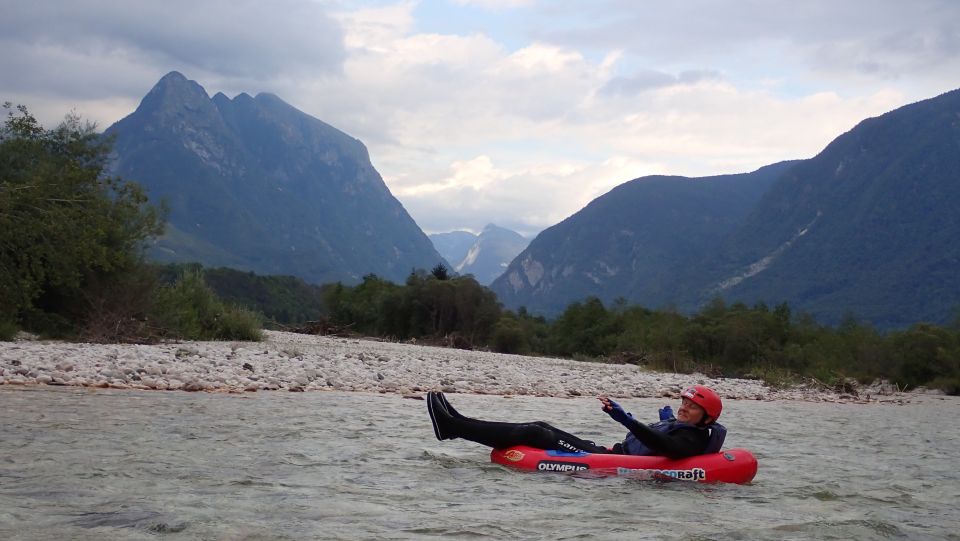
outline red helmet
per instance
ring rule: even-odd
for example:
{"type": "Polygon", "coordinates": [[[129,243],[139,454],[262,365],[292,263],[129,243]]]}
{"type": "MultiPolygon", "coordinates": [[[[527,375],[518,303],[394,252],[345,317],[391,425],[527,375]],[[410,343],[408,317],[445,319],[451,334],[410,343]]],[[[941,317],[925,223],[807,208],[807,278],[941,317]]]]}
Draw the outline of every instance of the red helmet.
{"type": "Polygon", "coordinates": [[[722,403],[719,395],[709,388],[701,385],[695,385],[685,390],[681,395],[683,398],[687,398],[704,409],[707,415],[712,419],[711,422],[716,421],[720,416],[722,409],[722,403]]]}

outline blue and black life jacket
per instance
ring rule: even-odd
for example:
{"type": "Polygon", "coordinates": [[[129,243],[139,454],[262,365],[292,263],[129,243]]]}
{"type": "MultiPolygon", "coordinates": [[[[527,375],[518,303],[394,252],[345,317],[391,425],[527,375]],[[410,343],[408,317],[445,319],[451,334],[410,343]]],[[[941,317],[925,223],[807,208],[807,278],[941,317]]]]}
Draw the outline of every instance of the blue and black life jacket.
{"type": "MultiPolygon", "coordinates": [[[[725,426],[715,422],[707,426],[698,426],[680,422],[673,418],[648,425],[652,429],[668,434],[683,429],[709,430],[709,440],[702,454],[718,453],[722,447],[726,434],[725,426]]],[[[622,450],[624,454],[644,456],[658,455],[657,453],[646,446],[632,433],[628,433],[622,444],[622,450]]]]}

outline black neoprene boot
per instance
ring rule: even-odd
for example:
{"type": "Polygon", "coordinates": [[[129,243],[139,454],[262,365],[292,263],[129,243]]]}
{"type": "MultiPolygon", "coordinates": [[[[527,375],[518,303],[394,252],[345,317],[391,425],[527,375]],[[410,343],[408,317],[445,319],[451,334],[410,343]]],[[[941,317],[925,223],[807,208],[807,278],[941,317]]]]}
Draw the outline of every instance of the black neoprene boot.
{"type": "Polygon", "coordinates": [[[458,436],[452,423],[453,417],[447,410],[442,399],[438,395],[440,394],[432,391],[427,394],[426,400],[428,411],[436,437],[440,441],[457,438],[458,436]]]}
{"type": "Polygon", "coordinates": [[[461,414],[453,408],[453,407],[447,400],[445,396],[441,391],[434,393],[447,412],[451,416],[455,418],[462,419],[467,419],[467,417],[461,414]]]}

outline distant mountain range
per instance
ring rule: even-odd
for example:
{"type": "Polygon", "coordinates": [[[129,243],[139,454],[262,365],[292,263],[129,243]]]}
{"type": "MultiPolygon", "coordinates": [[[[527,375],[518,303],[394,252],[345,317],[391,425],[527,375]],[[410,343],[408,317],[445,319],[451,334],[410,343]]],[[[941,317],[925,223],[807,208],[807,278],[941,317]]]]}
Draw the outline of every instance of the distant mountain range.
{"type": "Polygon", "coordinates": [[[826,323],[837,323],[850,314],[884,328],[901,328],[919,320],[947,323],[960,311],[960,89],[863,121],[811,159],[774,164],[749,173],[701,178],[655,176],[636,179],[617,187],[529,242],[513,232],[491,225],[479,235],[461,231],[427,237],[385,185],[361,142],[269,94],[209,97],[200,85],[173,71],[161,79],[133,113],[105,131],[116,140],[111,173],[142,184],[154,202],[166,201],[170,211],[166,234],[151,247],[150,256],[159,261],[191,261],[266,274],[294,275],[312,283],[356,282],[369,272],[401,283],[413,269],[430,269],[443,261],[459,274],[472,274],[495,291],[506,306],[554,316],[575,301],[594,295],[609,303],[619,298],[642,305],[693,311],[714,298],[772,305],[783,302],[826,323]]]}
{"type": "Polygon", "coordinates": [[[477,239],[478,235],[468,231],[459,230],[450,232],[431,234],[428,236],[435,248],[448,263],[451,270],[463,260],[477,239]]]}
{"type": "Polygon", "coordinates": [[[144,185],[153,202],[166,201],[170,211],[166,234],[150,249],[152,258],[162,261],[197,261],[209,266],[224,266],[266,274],[294,275],[316,284],[337,281],[355,283],[368,272],[400,282],[415,268],[429,269],[444,260],[375,171],[362,142],[298,110],[271,94],[239,95],[231,99],[219,93],[211,99],[200,85],[173,71],[161,79],[132,114],[107,129],[105,134],[116,138],[112,173],[144,185]]]}
{"type": "Polygon", "coordinates": [[[695,264],[736,228],[781,174],[791,166],[793,162],[784,162],[750,173],[697,179],[661,176],[643,177],[618,186],[562,222],[540,233],[492,285],[499,298],[509,307],[525,306],[535,312],[556,315],[571,303],[592,295],[608,301],[621,297],[650,306],[659,306],[676,301],[676,277],[678,270],[695,264]]]}
{"type": "Polygon", "coordinates": [[[571,302],[593,294],[608,302],[619,297],[651,307],[671,306],[692,311],[718,296],[732,301],[777,303],[787,301],[794,310],[809,313],[825,323],[836,323],[850,314],[884,328],[899,328],[920,320],[948,323],[960,307],[960,89],[864,121],[829,144],[814,158],[769,166],[748,174],[692,179],[677,177],[644,177],[621,185],[564,221],[542,232],[491,286],[506,305],[554,315],[571,302]]]}
{"type": "Polygon", "coordinates": [[[528,245],[529,241],[518,233],[489,223],[478,236],[465,230],[430,235],[431,241],[444,258],[453,265],[453,270],[462,275],[471,274],[483,285],[489,285],[505,271],[510,261],[515,257],[528,245]]]}

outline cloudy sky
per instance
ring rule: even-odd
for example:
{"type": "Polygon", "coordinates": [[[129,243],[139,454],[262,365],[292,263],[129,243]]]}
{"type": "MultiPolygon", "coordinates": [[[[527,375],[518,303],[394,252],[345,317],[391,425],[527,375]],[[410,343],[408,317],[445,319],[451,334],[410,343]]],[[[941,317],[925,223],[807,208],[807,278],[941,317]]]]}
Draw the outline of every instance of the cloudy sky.
{"type": "Polygon", "coordinates": [[[366,142],[375,167],[420,226],[429,233],[458,229],[479,230],[490,222],[530,235],[560,221],[618,184],[647,174],[705,175],[748,171],[776,161],[813,156],[831,140],[865,118],[960,87],[960,0],[689,0],[670,2],[639,0],[362,0],[358,1],[264,0],[0,0],[0,100],[24,104],[44,123],[52,126],[71,110],[105,128],[134,110],[142,97],[166,73],[174,69],[201,84],[210,95],[268,92],[366,142]]]}

